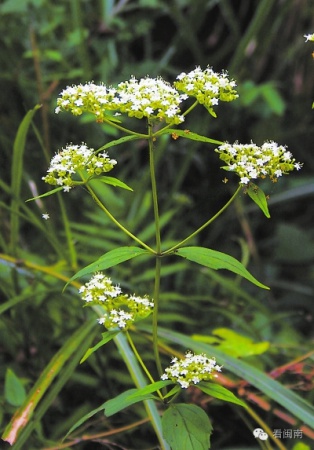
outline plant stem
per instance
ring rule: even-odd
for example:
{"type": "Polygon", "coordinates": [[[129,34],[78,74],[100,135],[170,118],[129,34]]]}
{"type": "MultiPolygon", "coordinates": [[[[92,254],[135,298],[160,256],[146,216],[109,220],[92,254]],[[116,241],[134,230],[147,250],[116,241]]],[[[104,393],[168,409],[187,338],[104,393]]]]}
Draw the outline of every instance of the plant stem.
{"type": "MultiPolygon", "coordinates": [[[[172,123],[171,123],[157,131],[153,134],[154,137],[164,133],[165,131],[166,130],[170,128],[175,125],[172,123]]],[[[198,102],[197,100],[181,115],[186,116],[188,114],[197,106],[198,102]]]]}
{"type": "Polygon", "coordinates": [[[153,205],[155,224],[156,248],[157,255],[159,255],[161,248],[160,227],[159,214],[158,201],[157,190],[155,170],[154,159],[154,151],[153,144],[154,136],[152,130],[152,125],[149,121],[148,125],[149,135],[148,144],[149,142],[149,155],[150,171],[152,191],[153,205]]]}
{"type": "MultiPolygon", "coordinates": [[[[145,387],[147,385],[134,354],[129,346],[125,336],[123,333],[119,333],[114,339],[114,340],[125,363],[133,380],[136,387],[139,388],[145,387]]],[[[163,450],[171,450],[167,443],[164,439],[162,433],[162,428],[159,413],[155,404],[154,400],[147,400],[143,402],[148,416],[156,433],[156,435],[159,441],[160,449],[163,450]]]]}
{"type": "Polygon", "coordinates": [[[62,221],[63,221],[64,228],[66,239],[68,246],[69,257],[71,265],[72,270],[77,270],[77,256],[74,243],[73,242],[73,238],[70,225],[62,196],[59,191],[58,193],[57,191],[57,197],[58,199],[61,212],[62,221]]]}
{"type": "Polygon", "coordinates": [[[97,196],[91,187],[87,184],[86,187],[92,197],[96,203],[109,218],[126,234],[146,249],[151,253],[156,254],[156,252],[150,247],[134,235],[117,220],[108,210],[97,196]]]}
{"type": "MultiPolygon", "coordinates": [[[[142,359],[136,348],[129,332],[127,330],[126,334],[129,344],[134,354],[144,371],[148,378],[152,384],[155,383],[155,380],[154,380],[142,359]]],[[[160,391],[159,390],[155,391],[157,392],[161,400],[163,401],[163,397],[160,391]]]]}
{"type": "Polygon", "coordinates": [[[160,281],[161,263],[161,259],[157,255],[156,259],[155,272],[154,299],[153,322],[152,324],[153,328],[152,332],[153,342],[153,347],[155,360],[158,373],[160,378],[163,372],[160,359],[158,341],[158,324],[159,302],[160,281]]]}
{"type": "Polygon", "coordinates": [[[118,124],[117,123],[104,118],[103,121],[103,122],[108,124],[108,125],[112,126],[117,129],[126,133],[126,134],[133,135],[137,136],[139,139],[142,138],[147,139],[149,135],[145,134],[139,133],[135,131],[130,130],[118,124]]]}
{"type": "Polygon", "coordinates": [[[159,376],[163,375],[162,374],[162,369],[158,347],[158,320],[159,302],[160,280],[161,264],[161,260],[159,256],[161,251],[160,223],[159,216],[158,201],[156,179],[154,161],[154,154],[153,141],[154,139],[152,129],[152,125],[149,121],[148,125],[149,137],[148,141],[149,145],[150,176],[151,178],[153,205],[155,223],[156,249],[155,279],[154,294],[153,328],[152,332],[153,338],[153,343],[154,355],[159,376]]]}
{"type": "Polygon", "coordinates": [[[164,252],[162,252],[162,255],[172,254],[175,250],[179,248],[186,243],[186,242],[194,237],[220,216],[230,205],[233,202],[240,191],[242,187],[240,184],[239,186],[233,195],[225,205],[212,217],[200,227],[195,231],[183,240],[174,246],[164,252]]]}

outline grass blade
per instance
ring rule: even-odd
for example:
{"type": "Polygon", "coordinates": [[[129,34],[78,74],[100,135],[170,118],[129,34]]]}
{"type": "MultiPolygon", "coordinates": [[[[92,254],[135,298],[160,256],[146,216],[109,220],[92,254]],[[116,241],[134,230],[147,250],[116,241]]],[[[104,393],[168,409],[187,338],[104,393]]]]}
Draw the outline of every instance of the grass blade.
{"type": "Polygon", "coordinates": [[[29,422],[37,405],[44,395],[47,390],[51,385],[56,376],[59,374],[63,367],[80,345],[89,335],[91,330],[95,324],[95,320],[94,319],[87,324],[86,323],[76,331],[64,345],[55,355],[46,367],[29,393],[25,401],[15,413],[10,422],[7,426],[1,438],[12,445],[17,441],[19,435],[29,422]]]}
{"type": "Polygon", "coordinates": [[[19,235],[19,217],[18,213],[19,207],[19,199],[23,174],[23,157],[25,146],[26,136],[34,115],[41,105],[36,105],[35,108],[27,112],[19,127],[13,146],[13,158],[11,170],[11,192],[12,198],[11,203],[10,238],[10,246],[11,254],[16,255],[19,235]]]}
{"type": "Polygon", "coordinates": [[[218,362],[231,372],[247,381],[269,397],[288,410],[292,414],[314,429],[314,407],[304,399],[275,380],[271,378],[266,374],[245,362],[228,355],[219,350],[214,346],[198,342],[189,337],[176,332],[159,328],[159,335],[164,338],[180,345],[198,352],[204,352],[209,355],[216,357],[218,362]]]}

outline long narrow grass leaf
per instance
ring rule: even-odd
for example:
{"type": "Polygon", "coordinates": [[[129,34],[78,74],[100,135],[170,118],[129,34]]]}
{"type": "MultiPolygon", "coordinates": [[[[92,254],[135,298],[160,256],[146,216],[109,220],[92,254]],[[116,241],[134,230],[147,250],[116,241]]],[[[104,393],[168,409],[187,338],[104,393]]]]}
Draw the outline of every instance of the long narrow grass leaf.
{"type": "Polygon", "coordinates": [[[19,201],[23,172],[23,158],[25,147],[26,137],[35,112],[41,107],[38,105],[31,110],[27,112],[19,127],[13,146],[13,157],[11,169],[11,193],[12,197],[11,204],[11,212],[10,235],[10,248],[12,254],[16,254],[18,241],[19,227],[19,218],[18,214],[19,206],[19,201]]]}
{"type": "Polygon", "coordinates": [[[172,342],[193,350],[197,352],[203,352],[211,356],[215,356],[218,362],[224,366],[224,370],[228,370],[246,381],[283,407],[292,414],[314,429],[314,407],[304,399],[280,383],[258,369],[217,349],[216,347],[208,344],[197,342],[190,337],[173,331],[159,328],[159,336],[164,338],[172,342]]]}
{"type": "Polygon", "coordinates": [[[20,433],[30,420],[37,405],[58,374],[59,374],[65,364],[76,350],[79,345],[84,341],[89,334],[95,323],[94,319],[78,329],[55,355],[44,370],[27,396],[26,400],[16,412],[7,426],[2,436],[3,440],[10,443],[11,445],[15,443],[20,433]]]}

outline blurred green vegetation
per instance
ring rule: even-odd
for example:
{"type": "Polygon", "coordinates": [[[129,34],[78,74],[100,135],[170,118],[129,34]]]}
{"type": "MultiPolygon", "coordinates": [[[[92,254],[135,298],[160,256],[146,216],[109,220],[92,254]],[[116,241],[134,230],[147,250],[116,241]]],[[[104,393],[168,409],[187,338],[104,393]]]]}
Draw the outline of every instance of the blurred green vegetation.
{"type": "MultiPolygon", "coordinates": [[[[163,327],[191,335],[209,336],[213,341],[227,338],[216,330],[228,329],[241,336],[228,339],[242,345],[244,337],[256,343],[270,342],[266,354],[244,354],[245,361],[267,373],[309,401],[313,403],[313,362],[314,266],[313,197],[314,193],[313,122],[314,63],[311,43],[306,44],[303,35],[314,31],[314,3],[304,0],[236,0],[93,0],[3,0],[0,5],[0,193],[0,344],[0,378],[6,386],[0,393],[0,416],[2,430],[49,362],[94,313],[83,308],[75,286],[62,291],[67,278],[109,250],[132,242],[121,234],[97,208],[83,190],[26,203],[27,199],[48,190],[41,179],[53,154],[68,142],[87,142],[89,146],[97,148],[119,135],[105,125],[95,124],[89,116],[75,118],[65,114],[54,115],[58,93],[69,84],[93,81],[114,84],[134,76],[161,76],[171,81],[181,72],[209,65],[218,71],[226,69],[237,82],[240,96],[236,102],[219,106],[216,120],[201,108],[194,110],[185,127],[215,139],[242,142],[273,140],[286,145],[297,160],[305,163],[302,171],[280,180],[279,184],[263,183],[262,187],[269,196],[270,219],[266,218],[244,195],[217,222],[195,239],[194,244],[226,252],[240,259],[256,277],[272,288],[268,293],[245,282],[180,261],[165,258],[163,269],[160,322],[163,327]],[[37,104],[43,105],[35,114],[26,136],[15,136],[26,113],[37,104]],[[48,211],[52,219],[44,223],[40,215],[48,211]]],[[[230,178],[226,185],[216,154],[206,144],[163,137],[156,143],[157,174],[162,220],[163,243],[169,245],[186,236],[216,212],[230,196],[230,189],[238,180],[230,178]]],[[[38,409],[23,443],[14,445],[15,449],[69,448],[57,443],[80,417],[133,384],[113,342],[79,366],[78,361],[100,332],[96,325],[85,341],[81,341],[38,409]]],[[[140,141],[111,151],[119,164],[114,174],[133,188],[134,193],[103,186],[98,193],[113,213],[144,241],[153,242],[154,232],[146,149],[140,141]]],[[[212,449],[258,448],[251,431],[258,425],[237,408],[217,402],[211,403],[189,392],[186,400],[202,405],[214,423],[212,449]]],[[[142,294],[152,293],[154,270],[149,261],[135,259],[110,270],[110,276],[125,289],[142,294]]],[[[77,449],[119,448],[153,449],[157,446],[148,424],[121,434],[104,436],[76,444],[77,449]]],[[[108,419],[103,416],[94,418],[87,429],[79,430],[78,439],[85,433],[92,436],[144,418],[144,410],[139,407],[108,419]]],[[[278,405],[263,397],[269,408],[251,405],[272,429],[301,428],[298,421],[291,423],[278,411],[278,405]]],[[[135,340],[144,346],[143,357],[153,369],[154,362],[151,349],[140,332],[135,340]]],[[[313,433],[303,434],[303,444],[310,444],[313,433]]],[[[296,440],[280,441],[286,448],[293,448],[296,440]]],[[[294,420],[292,409],[288,414],[294,420]]]]}

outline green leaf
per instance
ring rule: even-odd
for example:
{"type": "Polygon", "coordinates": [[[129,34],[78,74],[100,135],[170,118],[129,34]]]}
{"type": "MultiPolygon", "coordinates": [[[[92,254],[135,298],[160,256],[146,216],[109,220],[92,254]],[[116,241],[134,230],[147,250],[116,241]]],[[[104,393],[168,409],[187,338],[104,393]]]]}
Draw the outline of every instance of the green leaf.
{"type": "Polygon", "coordinates": [[[173,382],[168,380],[162,381],[163,380],[156,382],[139,389],[135,388],[130,389],[120,394],[114,398],[107,401],[101,405],[97,408],[91,411],[85,415],[74,424],[68,432],[66,436],[67,436],[93,416],[99,412],[104,410],[107,418],[130,406],[141,401],[155,399],[156,397],[152,395],[152,393],[172,383],[173,382]]]}
{"type": "Polygon", "coordinates": [[[268,105],[272,112],[280,116],[282,116],[284,112],[285,108],[285,103],[277,88],[271,83],[266,83],[261,86],[261,93],[268,105]]]}
{"type": "Polygon", "coordinates": [[[23,155],[24,155],[26,139],[29,128],[36,112],[40,107],[40,105],[36,105],[33,109],[27,112],[20,125],[17,132],[13,147],[13,157],[11,169],[11,191],[12,199],[11,203],[10,234],[10,248],[12,254],[16,254],[18,250],[19,234],[19,212],[20,206],[19,206],[23,173],[23,155]]]}
{"type": "Polygon", "coordinates": [[[123,182],[116,178],[107,176],[102,176],[98,178],[95,179],[97,180],[107,184],[122,188],[128,190],[133,191],[133,189],[123,182]]]}
{"type": "Polygon", "coordinates": [[[270,289],[261,283],[251,275],[245,267],[237,260],[231,256],[217,251],[201,247],[184,247],[179,249],[175,253],[180,256],[189,260],[197,263],[215,270],[221,269],[225,269],[235,273],[245,278],[249,281],[258,286],[265,289],[270,289]]]}
{"type": "Polygon", "coordinates": [[[169,407],[162,416],[163,435],[170,446],[172,450],[207,450],[211,447],[209,441],[212,430],[212,426],[208,417],[203,409],[195,405],[187,404],[174,404],[169,407]]]}
{"type": "Polygon", "coordinates": [[[299,442],[293,446],[292,450],[311,450],[311,447],[308,445],[302,442],[299,442]]]}
{"type": "Polygon", "coordinates": [[[157,391],[170,384],[173,384],[173,382],[169,380],[161,380],[139,389],[131,389],[106,402],[104,406],[105,412],[106,417],[109,417],[126,408],[136,403],[146,400],[151,399],[156,397],[151,394],[157,391]]]}
{"type": "Polygon", "coordinates": [[[184,137],[185,138],[196,141],[215,144],[217,145],[221,145],[224,143],[221,141],[215,140],[198,134],[193,132],[188,131],[190,130],[170,129],[165,129],[159,134],[170,134],[174,136],[184,137]]]}
{"type": "Polygon", "coordinates": [[[14,406],[21,406],[25,400],[26,396],[25,389],[21,381],[15,374],[11,369],[7,369],[5,377],[5,384],[4,388],[5,398],[7,402],[14,406]]]}
{"type": "Polygon", "coordinates": [[[198,341],[207,343],[218,346],[220,350],[225,352],[225,353],[235,357],[244,357],[261,354],[268,350],[270,343],[265,341],[266,342],[255,342],[251,339],[245,336],[243,336],[230,329],[226,328],[219,328],[212,331],[213,336],[193,335],[193,339],[198,341]]]}
{"type": "Polygon", "coordinates": [[[198,388],[208,395],[212,397],[217,398],[224,401],[229,402],[246,407],[246,404],[235,396],[233,393],[224,387],[220,385],[213,383],[204,383],[204,382],[196,385],[197,389],[198,388]]]}
{"type": "Polygon", "coordinates": [[[12,445],[18,440],[20,436],[27,428],[32,426],[31,418],[38,404],[57,376],[62,377],[62,371],[67,362],[75,355],[76,351],[81,348],[84,342],[89,341],[92,329],[95,327],[95,319],[85,323],[70,337],[53,357],[45,368],[28,394],[23,403],[15,413],[10,422],[6,427],[1,437],[3,440],[8,442],[12,445]]]}
{"type": "Polygon", "coordinates": [[[46,197],[52,195],[57,192],[63,189],[63,188],[61,185],[60,187],[53,189],[45,193],[40,195],[26,200],[26,202],[27,202],[39,199],[40,198],[46,197]]]}
{"type": "Polygon", "coordinates": [[[103,255],[96,261],[87,266],[76,273],[68,282],[66,286],[74,280],[78,278],[94,272],[101,271],[119,264],[120,263],[131,259],[144,254],[148,254],[148,251],[134,246],[128,247],[121,247],[110,251],[103,255]]]}
{"type": "MultiPolygon", "coordinates": [[[[98,149],[96,153],[101,152],[99,151],[105,150],[112,147],[134,140],[140,139],[144,138],[142,136],[132,135],[128,135],[130,136],[125,136],[120,138],[116,140],[111,141],[106,144],[98,149]]],[[[114,121],[112,117],[110,117],[109,121],[114,121]]]]}
{"type": "Polygon", "coordinates": [[[270,214],[268,209],[268,205],[266,197],[263,191],[257,186],[253,183],[251,182],[247,190],[247,193],[249,196],[257,205],[260,208],[267,218],[270,218],[270,214]]]}
{"type": "Polygon", "coordinates": [[[291,390],[287,388],[280,383],[258,369],[245,362],[224,353],[215,346],[209,345],[204,343],[196,342],[192,338],[176,332],[159,327],[158,331],[159,335],[172,343],[172,345],[177,344],[190,349],[196,352],[204,353],[208,355],[216,358],[219,365],[223,365],[224,371],[228,371],[233,373],[239,377],[245,380],[261,392],[279,404],[296,417],[314,429],[314,408],[311,404],[291,390]]]}
{"type": "Polygon", "coordinates": [[[92,354],[101,347],[107,343],[115,337],[120,331],[121,330],[115,330],[113,331],[108,331],[102,334],[103,338],[100,342],[99,342],[93,347],[88,349],[85,354],[82,358],[80,362],[81,363],[82,363],[92,354]]]}

